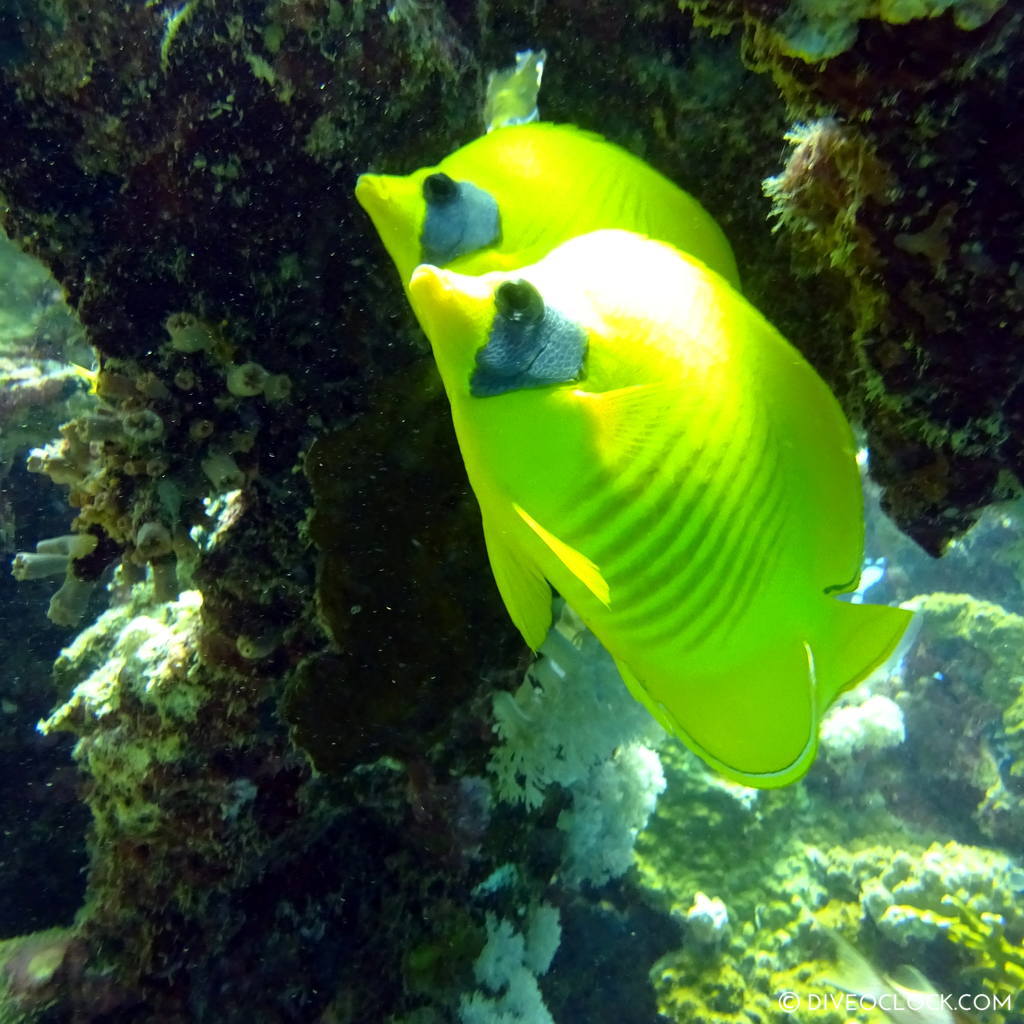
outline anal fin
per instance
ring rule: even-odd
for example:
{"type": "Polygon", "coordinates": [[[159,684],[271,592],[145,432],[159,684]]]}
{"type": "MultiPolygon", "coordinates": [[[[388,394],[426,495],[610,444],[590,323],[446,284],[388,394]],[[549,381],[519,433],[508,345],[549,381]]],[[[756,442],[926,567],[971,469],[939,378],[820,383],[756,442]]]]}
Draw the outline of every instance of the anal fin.
{"type": "Polygon", "coordinates": [[[699,677],[673,673],[644,680],[618,661],[620,671],[631,693],[646,706],[659,723],[717,772],[736,783],[759,788],[775,788],[796,781],[808,771],[817,747],[817,682],[813,655],[808,644],[788,642],[760,652],[747,663],[723,671],[706,670],[699,677]]]}

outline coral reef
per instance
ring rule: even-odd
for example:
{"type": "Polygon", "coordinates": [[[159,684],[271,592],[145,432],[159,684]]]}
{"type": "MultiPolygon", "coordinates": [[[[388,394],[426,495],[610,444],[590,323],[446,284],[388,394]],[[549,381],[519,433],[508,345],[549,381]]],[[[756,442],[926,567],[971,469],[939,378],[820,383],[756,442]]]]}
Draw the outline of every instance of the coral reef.
{"type": "Polygon", "coordinates": [[[641,882],[683,925],[684,943],[651,971],[661,1011],[671,1019],[721,1024],[757,1016],[764,1021],[788,1020],[780,992],[825,1020],[881,1021],[883,1017],[864,1004],[829,1003],[830,979],[840,974],[831,936],[838,932],[887,970],[900,963],[914,964],[939,992],[968,1000],[958,1008],[986,1024],[1021,1021],[1017,999],[1024,962],[1020,797],[1018,756],[1020,617],[994,604],[966,595],[939,592],[915,599],[921,625],[915,645],[902,661],[876,674],[838,703],[822,725],[822,757],[803,785],[785,791],[761,793],[717,782],[694,758],[669,746],[662,751],[668,787],[637,847],[641,882]],[[708,942],[713,920],[729,923],[720,940],[708,942]]]}
{"type": "Polygon", "coordinates": [[[531,911],[524,935],[519,933],[508,920],[498,920],[492,914],[487,917],[487,941],[474,966],[474,973],[483,990],[462,999],[459,1016],[462,1024],[487,1024],[497,1020],[530,1024],[553,1024],[535,977],[546,973],[557,950],[561,936],[558,911],[554,907],[542,905],[531,911]]]}
{"type": "Polygon", "coordinates": [[[920,795],[935,806],[949,805],[951,793],[958,796],[952,807],[967,808],[976,827],[991,841],[1019,853],[1024,852],[1024,748],[1020,724],[1024,707],[1024,682],[1016,656],[1024,639],[1024,619],[1000,607],[967,595],[938,593],[921,600],[924,624],[919,645],[909,662],[901,702],[905,707],[908,735],[918,738],[907,752],[918,771],[927,767],[928,782],[920,795]],[[944,737],[945,755],[935,764],[935,741],[925,737],[944,737]]]}
{"type": "Polygon", "coordinates": [[[811,266],[834,268],[845,282],[852,330],[840,353],[802,333],[795,338],[837,391],[845,407],[866,428],[873,477],[883,486],[883,504],[903,529],[934,554],[973,521],[978,508],[1018,490],[1021,476],[1020,377],[1015,353],[1019,335],[1021,228],[1013,199],[1022,176],[1019,159],[1004,129],[1020,99],[1021,18],[1013,6],[1000,3],[831,4],[799,1],[683,0],[681,6],[718,31],[741,24],[747,61],[774,77],[795,124],[787,136],[794,147],[783,171],[766,183],[778,221],[811,266]]]}
{"type": "Polygon", "coordinates": [[[841,932],[885,963],[916,963],[941,992],[979,994],[975,1008],[994,1011],[979,1018],[990,1021],[1019,1020],[1019,1015],[996,1013],[1016,990],[1022,936],[1019,889],[1024,877],[1019,863],[999,852],[955,843],[930,841],[929,833],[872,803],[870,790],[829,804],[798,789],[756,795],[751,801],[708,784],[704,771],[688,754],[665,754],[670,786],[639,846],[641,872],[651,893],[672,901],[672,909],[684,922],[684,946],[662,959],[651,972],[661,1010],[669,1019],[707,1024],[751,1019],[780,1022],[789,1019],[778,997],[788,991],[824,1020],[881,1021],[884,1017],[864,1006],[850,1016],[828,1001],[830,974],[835,975],[830,933],[841,932]],[[708,943],[706,916],[693,909],[711,904],[723,909],[731,926],[721,941],[708,943]]]}

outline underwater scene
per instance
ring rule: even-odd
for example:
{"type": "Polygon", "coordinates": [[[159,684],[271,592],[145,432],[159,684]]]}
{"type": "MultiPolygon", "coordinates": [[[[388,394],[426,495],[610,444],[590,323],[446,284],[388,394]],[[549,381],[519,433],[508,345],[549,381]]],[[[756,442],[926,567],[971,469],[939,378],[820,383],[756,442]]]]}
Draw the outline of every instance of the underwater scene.
{"type": "Polygon", "coordinates": [[[1024,7],[1007,0],[0,0],[0,824],[0,1024],[1024,1024],[1024,145],[1024,7]]]}

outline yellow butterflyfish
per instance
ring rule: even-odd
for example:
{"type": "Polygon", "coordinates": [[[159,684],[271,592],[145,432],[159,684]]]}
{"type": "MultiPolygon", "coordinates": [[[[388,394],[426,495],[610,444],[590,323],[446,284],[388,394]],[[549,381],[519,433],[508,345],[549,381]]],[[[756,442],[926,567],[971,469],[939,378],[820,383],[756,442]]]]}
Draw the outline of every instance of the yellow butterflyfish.
{"type": "Polygon", "coordinates": [[[611,229],[572,239],[533,266],[470,277],[425,264],[413,273],[409,292],[443,378],[468,476],[478,500],[493,574],[510,615],[531,649],[541,645],[551,622],[552,587],[564,597],[614,657],[630,690],[669,731],[725,776],[749,786],[778,787],[802,777],[814,759],[820,718],[839,693],[861,680],[893,652],[912,615],[903,609],[842,602],[833,595],[856,588],[863,556],[862,495],[852,432],[834,396],[808,363],[738,292],[700,262],[664,243],[611,229]]]}
{"type": "Polygon", "coordinates": [[[407,289],[414,267],[425,262],[473,275],[531,265],[568,239],[602,228],[621,228],[664,240],[704,262],[733,284],[739,283],[733,251],[720,228],[699,202],[636,156],[596,134],[565,124],[537,122],[500,127],[453,152],[435,166],[422,168],[406,176],[362,174],[355,195],[372,220],[407,289]]]}

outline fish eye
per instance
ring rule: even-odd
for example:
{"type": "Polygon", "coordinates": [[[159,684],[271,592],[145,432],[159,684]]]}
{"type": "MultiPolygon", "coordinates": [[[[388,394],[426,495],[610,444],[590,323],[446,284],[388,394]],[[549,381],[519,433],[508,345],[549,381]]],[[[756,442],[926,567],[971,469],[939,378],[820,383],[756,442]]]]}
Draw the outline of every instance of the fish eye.
{"type": "Polygon", "coordinates": [[[423,195],[428,204],[436,204],[441,205],[446,204],[455,199],[458,193],[458,183],[445,173],[439,172],[430,175],[423,180],[423,195]]]}
{"type": "Polygon", "coordinates": [[[545,310],[544,302],[536,288],[524,280],[504,282],[495,292],[495,307],[499,315],[508,321],[532,323],[538,322],[543,318],[545,310]]]}

